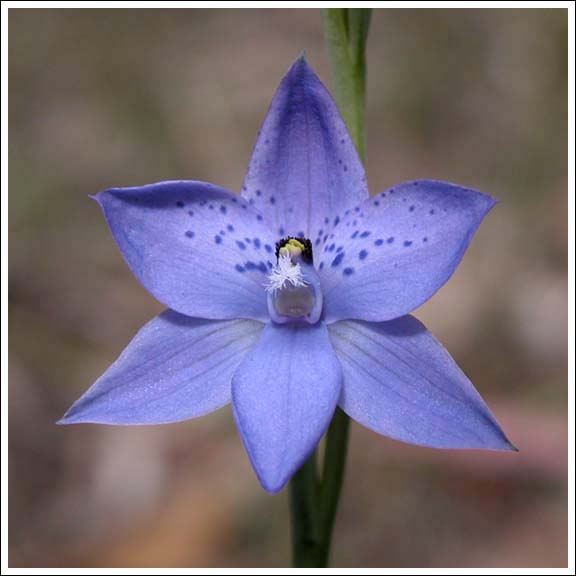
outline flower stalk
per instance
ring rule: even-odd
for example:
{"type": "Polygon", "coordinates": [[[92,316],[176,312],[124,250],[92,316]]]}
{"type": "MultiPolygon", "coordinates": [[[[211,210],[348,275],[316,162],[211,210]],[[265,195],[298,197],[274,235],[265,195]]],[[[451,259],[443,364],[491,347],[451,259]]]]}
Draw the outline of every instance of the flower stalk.
{"type": "MultiPolygon", "coordinates": [[[[326,434],[322,475],[318,478],[317,449],[313,453],[291,480],[290,489],[293,565],[297,567],[327,567],[329,560],[333,530],[344,476],[349,432],[349,417],[338,407],[326,434]]],[[[335,98],[362,161],[365,162],[365,107],[366,63],[365,50],[372,9],[324,9],[322,13],[326,43],[330,58],[335,98]]]]}

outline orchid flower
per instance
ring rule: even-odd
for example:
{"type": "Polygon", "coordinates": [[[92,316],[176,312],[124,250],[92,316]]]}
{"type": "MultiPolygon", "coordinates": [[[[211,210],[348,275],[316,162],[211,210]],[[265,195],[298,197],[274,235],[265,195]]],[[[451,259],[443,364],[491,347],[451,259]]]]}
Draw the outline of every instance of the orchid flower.
{"type": "Polygon", "coordinates": [[[95,196],[129,267],[147,290],[169,309],[144,326],[116,361],[68,411],[60,423],[93,423],[119,425],[165,424],[198,417],[232,403],[233,414],[251,463],[264,489],[277,493],[318,445],[338,405],[356,421],[378,433],[403,442],[437,448],[514,449],[476,389],[439,342],[410,313],[429,299],[452,275],[483,218],[495,204],[495,199],[475,190],[443,182],[423,180],[402,183],[370,197],[362,164],[332,97],[303,58],[297,59],[282,81],[261,127],[240,196],[217,186],[199,181],[173,181],[107,190],[95,196]]]}

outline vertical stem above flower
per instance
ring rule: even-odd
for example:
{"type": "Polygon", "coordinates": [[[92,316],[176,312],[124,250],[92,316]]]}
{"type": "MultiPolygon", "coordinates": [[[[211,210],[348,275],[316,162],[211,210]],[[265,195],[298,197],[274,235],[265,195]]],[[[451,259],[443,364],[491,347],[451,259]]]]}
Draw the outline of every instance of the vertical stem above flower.
{"type": "Polygon", "coordinates": [[[366,77],[366,62],[365,49],[368,35],[372,9],[360,8],[358,9],[323,9],[324,30],[328,52],[330,57],[333,80],[333,86],[335,98],[357,148],[361,159],[365,161],[365,99],[366,77]]]}

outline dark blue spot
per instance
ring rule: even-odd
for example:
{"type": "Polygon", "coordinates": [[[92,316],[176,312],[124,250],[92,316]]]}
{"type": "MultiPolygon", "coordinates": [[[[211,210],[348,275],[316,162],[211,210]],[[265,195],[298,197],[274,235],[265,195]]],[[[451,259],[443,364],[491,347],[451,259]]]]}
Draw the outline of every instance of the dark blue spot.
{"type": "Polygon", "coordinates": [[[219,234],[222,236],[225,236],[226,234],[224,230],[220,230],[219,234]]]}
{"type": "Polygon", "coordinates": [[[322,239],[318,237],[315,241],[315,244],[316,246],[320,244],[321,240],[322,239]]]}
{"type": "Polygon", "coordinates": [[[329,223],[329,219],[330,218],[326,217],[324,219],[324,224],[328,224],[329,223]]]}
{"type": "Polygon", "coordinates": [[[350,237],[351,239],[355,239],[358,236],[359,232],[357,229],[350,237]]]}
{"type": "Polygon", "coordinates": [[[366,250],[361,250],[358,255],[358,256],[360,260],[364,260],[367,257],[368,253],[366,250]]]}
{"type": "Polygon", "coordinates": [[[256,190],[256,194],[258,197],[261,196],[261,191],[262,190],[258,189],[256,190]]]}
{"type": "Polygon", "coordinates": [[[345,276],[349,276],[353,274],[354,272],[354,268],[350,267],[346,267],[348,268],[344,268],[343,273],[345,276]]]}
{"type": "Polygon", "coordinates": [[[189,212],[188,210],[188,215],[190,216],[194,216],[194,213],[191,209],[189,212]]]}
{"type": "Polygon", "coordinates": [[[338,215],[334,220],[334,226],[337,226],[338,225],[340,221],[340,217],[338,215]]]}
{"type": "Polygon", "coordinates": [[[373,202],[374,206],[379,206],[380,202],[377,200],[376,200],[373,202]]]}
{"type": "Polygon", "coordinates": [[[283,236],[285,232],[284,228],[282,226],[281,228],[280,226],[279,231],[280,236],[283,236]]]}
{"type": "Polygon", "coordinates": [[[220,208],[220,212],[224,214],[228,213],[227,212],[227,207],[225,205],[221,205],[220,208]]]}
{"type": "Polygon", "coordinates": [[[260,261],[258,264],[258,270],[262,272],[262,273],[266,273],[267,271],[267,266],[265,262],[264,261],[260,261]]]}
{"type": "MultiPolygon", "coordinates": [[[[238,201],[238,200],[235,196],[231,201],[236,204],[238,201]]],[[[245,190],[245,187],[244,188],[245,190]]]]}
{"type": "Polygon", "coordinates": [[[322,270],[324,266],[324,262],[321,262],[318,269],[321,270],[322,270]]]}
{"type": "Polygon", "coordinates": [[[406,198],[404,196],[402,199],[403,204],[404,203],[406,202],[406,198]]]}
{"type": "Polygon", "coordinates": [[[374,245],[379,246],[381,246],[384,242],[384,240],[382,239],[378,239],[374,241],[374,245]]]}
{"type": "Polygon", "coordinates": [[[360,238],[365,238],[371,235],[371,231],[365,231],[360,234],[360,238]]]}
{"type": "Polygon", "coordinates": [[[265,244],[264,247],[264,248],[268,253],[272,253],[273,249],[272,248],[269,244],[265,244]]]}
{"type": "Polygon", "coordinates": [[[229,224],[227,225],[227,229],[229,232],[233,232],[234,230],[234,229],[233,225],[229,224]]]}
{"type": "Polygon", "coordinates": [[[275,201],[275,197],[273,196],[271,196],[269,200],[270,202],[270,204],[274,205],[276,200],[275,201]]]}
{"type": "Polygon", "coordinates": [[[355,226],[357,225],[357,220],[353,220],[352,225],[355,226]]]}
{"type": "Polygon", "coordinates": [[[260,221],[264,220],[263,219],[262,215],[258,214],[257,216],[257,220],[260,221]]]}
{"type": "Polygon", "coordinates": [[[201,205],[199,206],[203,206],[207,203],[206,200],[201,200],[199,204],[201,205]]]}
{"type": "Polygon", "coordinates": [[[245,268],[239,264],[236,264],[235,267],[236,270],[241,273],[245,271],[245,268]]]}
{"type": "Polygon", "coordinates": [[[335,267],[339,266],[344,258],[345,253],[344,252],[340,252],[340,253],[336,255],[331,264],[331,267],[335,268],[335,267]]]}
{"type": "Polygon", "coordinates": [[[210,210],[213,210],[214,209],[214,205],[213,204],[209,204],[209,206],[208,206],[210,210]]]}
{"type": "Polygon", "coordinates": [[[269,142],[269,139],[265,139],[265,143],[264,141],[265,144],[269,144],[270,140],[269,142]]]}
{"type": "Polygon", "coordinates": [[[423,237],[423,241],[424,243],[428,242],[428,237],[423,237]]]}
{"type": "Polygon", "coordinates": [[[413,182],[413,186],[417,187],[419,184],[418,182],[413,182]]]}
{"type": "Polygon", "coordinates": [[[252,198],[249,199],[249,204],[252,205],[255,203],[254,199],[252,198]]]}
{"type": "Polygon", "coordinates": [[[246,237],[245,236],[244,240],[246,243],[250,243],[253,241],[250,238],[246,237]]]}
{"type": "Polygon", "coordinates": [[[408,240],[407,240],[403,242],[403,244],[406,248],[407,247],[411,246],[413,242],[408,240]]]}
{"type": "Polygon", "coordinates": [[[343,167],[343,169],[345,172],[348,171],[348,168],[346,164],[344,164],[343,167]]]}
{"type": "Polygon", "coordinates": [[[346,216],[350,214],[350,209],[347,209],[344,213],[345,217],[346,216]]]}
{"type": "Polygon", "coordinates": [[[222,242],[222,237],[218,235],[217,234],[214,238],[214,242],[217,244],[221,244],[222,242]]]}
{"type": "Polygon", "coordinates": [[[345,143],[345,139],[342,138],[340,141],[341,144],[344,144],[345,143]]]}
{"type": "Polygon", "coordinates": [[[273,264],[269,261],[267,263],[269,269],[272,269],[273,268],[273,264]]]}
{"type": "Polygon", "coordinates": [[[237,246],[242,250],[244,250],[246,249],[246,245],[241,241],[236,241],[237,246]]]}
{"type": "Polygon", "coordinates": [[[343,246],[341,246],[343,245],[339,246],[336,250],[337,253],[339,253],[343,250],[343,246]]]}
{"type": "Polygon", "coordinates": [[[434,215],[435,214],[435,210],[433,209],[432,208],[429,212],[430,215],[434,215]]]}
{"type": "Polygon", "coordinates": [[[193,231],[189,230],[185,232],[185,236],[189,238],[193,238],[195,235],[195,233],[193,231]]]}
{"type": "Polygon", "coordinates": [[[318,236],[320,236],[321,237],[324,231],[322,230],[324,229],[320,229],[318,232],[318,236]]]}
{"type": "Polygon", "coordinates": [[[243,185],[242,188],[243,191],[247,191],[247,186],[245,185],[243,185]]]}
{"type": "Polygon", "coordinates": [[[180,201],[177,201],[176,204],[177,207],[182,208],[184,207],[184,202],[180,201]]]}
{"type": "Polygon", "coordinates": [[[261,246],[261,242],[259,238],[253,238],[254,245],[258,250],[261,246]]]}
{"type": "Polygon", "coordinates": [[[327,235],[324,235],[323,240],[324,244],[326,242],[328,238],[328,234],[326,234],[327,235]]]}
{"type": "Polygon", "coordinates": [[[360,211],[360,207],[358,206],[357,205],[354,209],[354,210],[356,213],[360,211]]]}
{"type": "Polygon", "coordinates": [[[389,244],[392,244],[394,241],[394,237],[390,237],[385,241],[389,244]]]}
{"type": "Polygon", "coordinates": [[[390,194],[393,194],[395,191],[392,187],[389,191],[390,194]]]}
{"type": "Polygon", "coordinates": [[[414,212],[415,208],[414,204],[413,206],[412,204],[409,208],[410,213],[411,212],[414,212]]]}
{"type": "Polygon", "coordinates": [[[303,238],[305,235],[303,231],[299,231],[297,234],[298,237],[303,238]]]}
{"type": "Polygon", "coordinates": [[[249,270],[254,270],[258,267],[257,266],[253,261],[246,261],[245,264],[246,269],[249,270]]]}
{"type": "Polygon", "coordinates": [[[335,243],[333,243],[328,246],[328,250],[329,252],[333,252],[335,249],[335,243]]]}

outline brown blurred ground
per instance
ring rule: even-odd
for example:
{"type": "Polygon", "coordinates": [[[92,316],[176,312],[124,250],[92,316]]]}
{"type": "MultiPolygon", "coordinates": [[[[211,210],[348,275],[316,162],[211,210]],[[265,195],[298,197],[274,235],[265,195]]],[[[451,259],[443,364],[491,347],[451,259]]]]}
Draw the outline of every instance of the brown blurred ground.
{"type": "MultiPolygon", "coordinates": [[[[204,179],[238,191],[256,133],[280,77],[303,48],[322,79],[329,81],[318,10],[9,10],[10,63],[10,566],[289,566],[286,494],[270,497],[257,485],[227,409],[197,421],[156,428],[55,427],[54,422],[119,353],[137,329],[162,308],[142,289],[124,264],[96,207],[86,196],[107,187],[181,178],[204,179]]],[[[449,284],[417,313],[443,341],[489,402],[521,454],[439,452],[401,445],[353,425],[349,470],[336,532],[334,566],[563,566],[567,562],[566,469],[567,295],[566,10],[380,10],[375,12],[369,45],[368,172],[372,192],[406,179],[432,177],[476,187],[504,200],[483,225],[461,267],[449,284]]]]}

